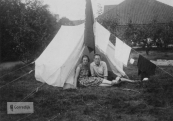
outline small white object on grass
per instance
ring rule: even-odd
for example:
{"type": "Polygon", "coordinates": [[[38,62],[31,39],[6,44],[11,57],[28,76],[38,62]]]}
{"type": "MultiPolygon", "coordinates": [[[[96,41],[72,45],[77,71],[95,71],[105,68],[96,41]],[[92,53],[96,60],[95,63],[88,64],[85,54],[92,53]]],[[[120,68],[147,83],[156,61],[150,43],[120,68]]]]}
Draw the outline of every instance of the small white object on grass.
{"type": "Polygon", "coordinates": [[[132,57],[130,60],[130,64],[134,64],[134,60],[135,61],[132,57]]]}
{"type": "Polygon", "coordinates": [[[148,78],[144,78],[143,81],[148,81],[149,79],[148,78]]]}

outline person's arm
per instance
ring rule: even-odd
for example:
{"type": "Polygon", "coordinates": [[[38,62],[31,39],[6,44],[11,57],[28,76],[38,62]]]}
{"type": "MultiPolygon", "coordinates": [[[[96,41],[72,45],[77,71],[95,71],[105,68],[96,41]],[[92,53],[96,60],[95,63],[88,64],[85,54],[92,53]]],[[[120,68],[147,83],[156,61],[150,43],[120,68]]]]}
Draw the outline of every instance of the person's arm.
{"type": "Polygon", "coordinates": [[[75,77],[75,86],[77,86],[77,80],[79,75],[80,69],[79,65],[76,70],[75,77]]]}
{"type": "Polygon", "coordinates": [[[95,76],[94,69],[91,63],[90,66],[90,70],[91,76],[95,77],[93,76],[95,76]]]}
{"type": "Polygon", "coordinates": [[[107,79],[108,76],[108,72],[107,65],[108,64],[104,63],[104,79],[107,79]]]}

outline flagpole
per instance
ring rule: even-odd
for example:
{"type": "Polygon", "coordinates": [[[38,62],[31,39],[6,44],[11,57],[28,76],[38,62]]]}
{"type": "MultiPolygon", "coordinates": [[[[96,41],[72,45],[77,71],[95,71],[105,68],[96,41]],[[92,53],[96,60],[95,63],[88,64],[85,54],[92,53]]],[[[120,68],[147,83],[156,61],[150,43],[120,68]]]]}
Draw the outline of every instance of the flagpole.
{"type": "Polygon", "coordinates": [[[93,50],[95,54],[95,42],[94,27],[95,29],[94,25],[95,21],[93,13],[92,3],[91,0],[86,0],[86,4],[85,15],[85,24],[84,39],[84,43],[85,45],[88,49],[90,53],[91,53],[93,50]]]}
{"type": "MultiPolygon", "coordinates": [[[[94,17],[93,32],[94,32],[94,40],[96,42],[97,39],[97,31],[96,31],[96,18],[94,17]]],[[[94,54],[96,54],[96,51],[94,47],[94,54]]],[[[95,43],[94,43],[95,44],[95,43]]],[[[96,45],[95,45],[96,46],[96,45]]]]}

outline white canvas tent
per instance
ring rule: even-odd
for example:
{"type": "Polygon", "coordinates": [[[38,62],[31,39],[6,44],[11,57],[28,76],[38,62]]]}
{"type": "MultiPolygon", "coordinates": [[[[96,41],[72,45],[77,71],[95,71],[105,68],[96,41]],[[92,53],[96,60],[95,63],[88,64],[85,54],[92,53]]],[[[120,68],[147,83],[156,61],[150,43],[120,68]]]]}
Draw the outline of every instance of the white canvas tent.
{"type": "MultiPolygon", "coordinates": [[[[55,86],[67,88],[72,87],[76,87],[76,82],[74,82],[74,80],[75,70],[78,64],[80,63],[82,55],[87,54],[92,62],[93,60],[94,53],[89,53],[88,49],[84,44],[84,24],[80,24],[82,25],[74,26],[62,26],[58,33],[57,34],[37,60],[36,59],[35,66],[35,76],[36,80],[46,83],[50,85],[55,86]]],[[[109,41],[110,33],[103,26],[96,22],[95,29],[95,44],[96,53],[97,53],[101,54],[102,58],[102,60],[106,62],[108,67],[109,73],[108,77],[114,78],[116,73],[116,75],[121,75],[125,76],[126,75],[124,71],[123,70],[123,64],[115,58],[115,48],[113,44],[109,41]]]]}

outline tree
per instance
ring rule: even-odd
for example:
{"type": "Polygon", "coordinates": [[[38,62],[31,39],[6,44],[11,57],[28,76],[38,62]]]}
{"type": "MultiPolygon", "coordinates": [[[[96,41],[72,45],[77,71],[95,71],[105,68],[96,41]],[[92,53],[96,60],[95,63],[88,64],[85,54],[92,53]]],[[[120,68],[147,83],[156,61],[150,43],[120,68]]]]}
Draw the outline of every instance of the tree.
{"type": "Polygon", "coordinates": [[[118,19],[118,14],[116,18],[114,18],[114,17],[110,12],[106,12],[108,13],[98,16],[97,21],[110,31],[111,33],[115,33],[113,32],[115,31],[117,26],[119,22],[118,19]]]}
{"type": "Polygon", "coordinates": [[[61,25],[57,22],[56,17],[52,14],[51,14],[47,8],[48,7],[47,5],[43,5],[39,0],[26,0],[25,2],[21,2],[21,0],[0,0],[0,5],[1,9],[7,11],[2,13],[0,13],[1,19],[1,24],[0,22],[1,30],[1,37],[2,53],[3,60],[1,61],[22,60],[27,60],[31,61],[38,57],[55,35],[59,29],[61,25]]]}
{"type": "Polygon", "coordinates": [[[159,47],[167,47],[170,42],[171,44],[171,39],[173,35],[173,24],[171,22],[168,24],[161,24],[157,22],[157,19],[153,19],[153,21],[151,23],[143,25],[142,24],[136,25],[132,24],[132,23],[130,20],[126,28],[123,35],[125,40],[131,42],[131,40],[135,43],[143,43],[143,47],[145,48],[145,46],[151,46],[152,44],[156,44],[159,47]],[[152,41],[153,42],[148,45],[147,40],[149,37],[152,41]]]}
{"type": "Polygon", "coordinates": [[[64,17],[60,19],[59,22],[61,25],[66,25],[69,26],[67,25],[73,26],[74,25],[72,21],[65,17],[64,17]]]}

